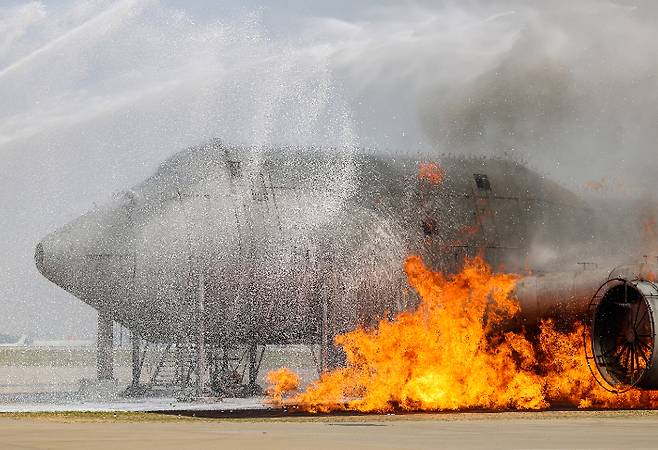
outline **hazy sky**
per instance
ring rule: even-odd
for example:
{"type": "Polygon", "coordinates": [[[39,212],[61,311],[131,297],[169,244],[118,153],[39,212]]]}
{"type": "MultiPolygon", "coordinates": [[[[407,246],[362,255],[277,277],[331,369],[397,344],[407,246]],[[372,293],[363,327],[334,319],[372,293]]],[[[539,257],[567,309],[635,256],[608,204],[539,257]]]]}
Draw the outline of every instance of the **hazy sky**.
{"type": "Polygon", "coordinates": [[[181,148],[215,137],[250,144],[313,144],[366,147],[379,151],[513,155],[528,160],[531,166],[579,190],[586,181],[602,179],[629,192],[653,190],[658,156],[658,32],[655,2],[563,1],[276,1],[55,0],[38,2],[0,2],[0,254],[0,306],[0,332],[46,336],[92,336],[95,332],[95,312],[41,277],[33,266],[33,248],[42,236],[152,173],[161,161],[181,148]]]}

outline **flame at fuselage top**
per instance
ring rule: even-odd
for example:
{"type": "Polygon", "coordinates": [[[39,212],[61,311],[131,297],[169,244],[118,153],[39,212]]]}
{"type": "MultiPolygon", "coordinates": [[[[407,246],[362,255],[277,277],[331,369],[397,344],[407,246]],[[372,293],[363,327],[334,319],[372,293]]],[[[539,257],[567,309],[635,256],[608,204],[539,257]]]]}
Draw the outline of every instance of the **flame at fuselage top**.
{"type": "Polygon", "coordinates": [[[432,162],[425,163],[420,163],[418,170],[418,180],[425,180],[433,184],[440,184],[443,182],[445,174],[443,168],[438,163],[432,162]]]}
{"type": "Polygon", "coordinates": [[[571,331],[558,331],[552,321],[543,322],[537,335],[531,337],[524,332],[499,331],[503,323],[519,312],[519,306],[514,297],[514,289],[519,276],[512,274],[494,273],[481,258],[467,260],[461,273],[449,276],[429,270],[418,257],[409,257],[404,267],[409,281],[421,298],[416,310],[400,313],[391,321],[383,320],[373,329],[359,328],[335,338],[346,354],[346,366],[325,373],[302,392],[298,392],[288,370],[271,372],[268,377],[271,404],[292,406],[308,412],[326,412],[345,410],[371,412],[485,409],[496,410],[508,409],[533,410],[567,404],[579,407],[658,407],[658,394],[632,390],[622,394],[613,394],[600,387],[589,371],[583,350],[582,325],[576,323],[571,331]]]}

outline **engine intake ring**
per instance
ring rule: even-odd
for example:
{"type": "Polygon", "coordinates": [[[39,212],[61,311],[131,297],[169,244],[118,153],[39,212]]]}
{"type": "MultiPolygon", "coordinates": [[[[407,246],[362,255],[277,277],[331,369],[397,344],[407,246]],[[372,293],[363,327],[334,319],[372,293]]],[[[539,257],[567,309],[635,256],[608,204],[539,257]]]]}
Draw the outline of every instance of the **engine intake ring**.
{"type": "Polygon", "coordinates": [[[591,357],[601,378],[616,392],[622,391],[634,387],[642,389],[658,389],[658,353],[656,349],[656,330],[657,326],[655,313],[658,309],[658,288],[654,283],[643,280],[628,281],[623,279],[612,279],[602,285],[590,303],[591,331],[591,357]]]}

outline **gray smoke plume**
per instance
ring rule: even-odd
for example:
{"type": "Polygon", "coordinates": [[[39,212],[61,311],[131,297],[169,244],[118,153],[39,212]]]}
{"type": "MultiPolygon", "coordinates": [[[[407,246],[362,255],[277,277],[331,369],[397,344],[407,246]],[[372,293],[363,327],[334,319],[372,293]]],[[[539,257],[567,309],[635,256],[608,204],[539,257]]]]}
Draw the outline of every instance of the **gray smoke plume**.
{"type": "Polygon", "coordinates": [[[658,153],[658,63],[652,56],[658,45],[658,30],[655,26],[656,6],[649,3],[633,6],[604,2],[553,2],[534,8],[520,8],[509,20],[517,32],[513,43],[490,68],[451,85],[437,85],[421,108],[424,130],[441,147],[481,153],[521,153],[533,163],[563,179],[579,178],[579,182],[606,177],[635,190],[655,189],[657,185],[653,175],[658,153]]]}

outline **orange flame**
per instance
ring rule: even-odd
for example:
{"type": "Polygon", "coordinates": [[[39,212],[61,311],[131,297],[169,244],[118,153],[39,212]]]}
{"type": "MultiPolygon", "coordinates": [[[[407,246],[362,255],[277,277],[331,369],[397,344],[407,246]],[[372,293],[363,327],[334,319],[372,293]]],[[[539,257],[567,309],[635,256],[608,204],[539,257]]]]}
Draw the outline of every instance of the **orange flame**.
{"type": "Polygon", "coordinates": [[[338,410],[355,410],[367,412],[385,412],[395,410],[451,410],[479,408],[536,410],[563,403],[581,407],[630,407],[658,405],[658,394],[632,391],[619,395],[611,394],[598,385],[589,371],[583,350],[582,325],[577,324],[571,332],[559,332],[550,320],[542,323],[538,338],[532,339],[522,333],[509,332],[497,333],[503,323],[519,311],[518,304],[512,295],[518,276],[510,274],[494,274],[481,258],[467,260],[461,273],[450,277],[428,270],[419,257],[409,257],[404,266],[409,280],[420,296],[420,304],[416,310],[398,314],[392,321],[383,320],[372,330],[360,328],[336,337],[336,343],[342,346],[346,355],[346,366],[326,373],[305,390],[284,401],[279,393],[290,390],[289,370],[269,373],[270,403],[292,405],[309,412],[328,412],[338,410]]]}
{"type": "Polygon", "coordinates": [[[650,251],[654,251],[658,250],[658,226],[657,222],[656,217],[653,213],[650,213],[641,218],[642,232],[642,238],[643,248],[647,249],[650,251]]]}
{"type": "Polygon", "coordinates": [[[266,377],[266,381],[268,382],[269,386],[266,393],[270,398],[278,402],[282,402],[284,394],[295,391],[299,388],[300,384],[299,376],[287,368],[281,368],[281,369],[269,372],[266,377]]]}
{"type": "Polygon", "coordinates": [[[585,187],[595,192],[607,191],[609,187],[609,183],[607,177],[604,177],[598,180],[592,180],[585,182],[585,187]]]}
{"type": "Polygon", "coordinates": [[[482,221],[478,220],[472,225],[464,225],[460,226],[459,231],[462,235],[463,236],[467,238],[472,237],[478,233],[480,231],[481,227],[481,222],[482,221]]]}
{"type": "Polygon", "coordinates": [[[443,182],[444,178],[444,172],[442,167],[437,163],[420,163],[419,167],[418,176],[418,180],[426,180],[434,184],[439,184],[443,182]]]}

